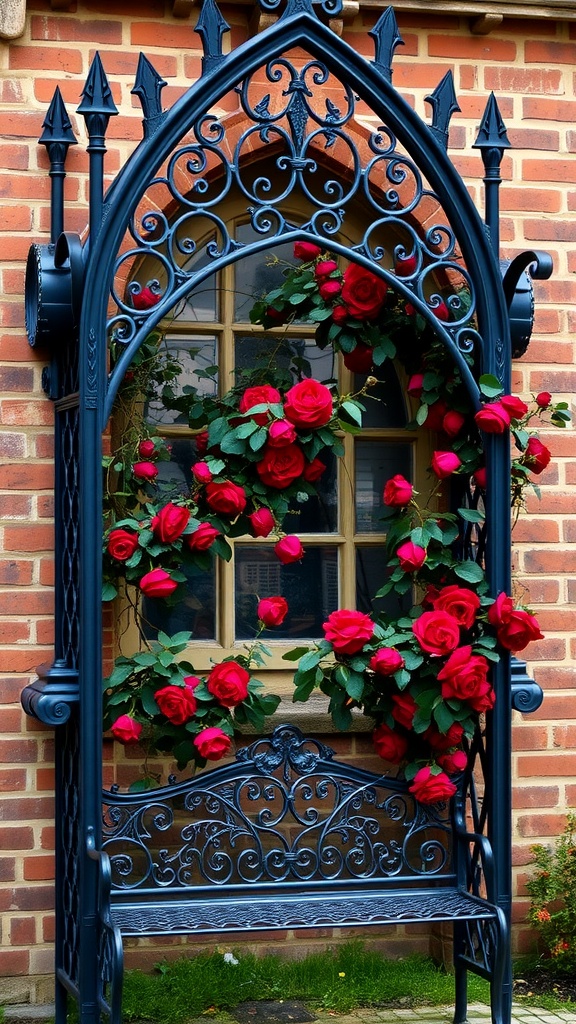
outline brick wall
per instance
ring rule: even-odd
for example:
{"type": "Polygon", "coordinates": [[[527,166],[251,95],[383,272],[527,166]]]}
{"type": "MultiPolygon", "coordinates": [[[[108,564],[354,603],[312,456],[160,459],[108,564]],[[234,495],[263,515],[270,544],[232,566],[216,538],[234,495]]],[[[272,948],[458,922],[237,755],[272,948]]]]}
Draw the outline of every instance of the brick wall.
{"type": "MultiPolygon", "coordinates": [[[[111,121],[106,171],[112,178],[141,136],[137,103],[130,94],[139,48],[144,49],[168,84],[162,102],[170,106],[200,70],[199,42],[190,22],[174,19],[165,0],[79,0],[73,12],[52,12],[49,0],[29,0],[25,34],[13,43],[0,42],[0,248],[2,296],[0,311],[0,720],[0,974],[3,998],[46,998],[51,983],[32,989],[27,978],[48,975],[52,962],[52,739],[50,731],[23,716],[18,697],[39,663],[51,660],[52,613],[52,407],[41,391],[42,353],[29,350],[24,331],[23,300],[24,264],[30,241],[47,241],[49,185],[45,150],[36,142],[53,88],[59,83],[70,113],[75,109],[94,49],[99,49],[121,114],[111,121]]],[[[553,280],[536,284],[536,332],[528,354],[514,369],[514,387],[523,396],[544,389],[570,401],[576,388],[573,334],[576,323],[576,259],[572,244],[576,236],[576,101],[575,97],[576,25],[559,21],[506,19],[492,35],[473,35],[465,17],[400,14],[404,43],[395,62],[394,82],[422,114],[426,109],[424,98],[451,67],[462,111],[452,120],[451,153],[478,204],[482,203],[481,160],[471,146],[490,89],[496,92],[513,147],[503,162],[502,237],[505,257],[532,246],[552,252],[556,266],[553,280]]],[[[526,515],[514,530],[517,597],[532,604],[548,637],[526,653],[547,697],[542,708],[533,716],[514,716],[514,809],[515,862],[518,878],[516,948],[525,949],[529,942],[522,889],[531,842],[551,839],[562,827],[566,808],[576,806],[576,712],[575,707],[576,533],[575,523],[576,441],[571,430],[542,436],[556,456],[542,477],[542,501],[530,496],[526,515]]],[[[87,158],[83,145],[71,148],[68,164],[66,229],[82,231],[86,224],[87,158]]],[[[345,33],[356,49],[371,56],[371,43],[366,34],[374,15],[367,13],[346,26],[345,33]]],[[[245,37],[249,9],[237,5],[225,10],[234,46],[245,37]]],[[[82,120],[75,125],[84,144],[82,120]]]]}

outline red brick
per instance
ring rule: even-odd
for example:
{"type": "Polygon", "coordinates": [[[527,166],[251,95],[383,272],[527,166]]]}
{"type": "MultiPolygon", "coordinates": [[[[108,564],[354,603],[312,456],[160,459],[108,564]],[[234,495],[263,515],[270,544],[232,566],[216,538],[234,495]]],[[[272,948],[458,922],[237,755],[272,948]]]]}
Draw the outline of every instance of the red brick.
{"type": "Polygon", "coordinates": [[[537,681],[545,691],[544,709],[546,710],[549,705],[551,698],[547,691],[552,690],[570,689],[576,687],[576,668],[563,666],[538,666],[536,675],[537,681]]]}
{"type": "Polygon", "coordinates": [[[514,527],[513,534],[514,543],[526,542],[545,543],[552,543],[559,542],[560,538],[559,533],[559,524],[554,520],[542,517],[538,518],[520,518],[514,527]]]}
{"type": "Polygon", "coordinates": [[[548,129],[511,128],[508,133],[509,140],[516,151],[521,149],[557,152],[560,146],[560,138],[559,133],[548,129]]]}
{"type": "Polygon", "coordinates": [[[16,888],[12,890],[12,898],[17,909],[23,911],[36,911],[52,910],[54,906],[54,886],[27,886],[20,888],[16,888]]]}
{"type": "Polygon", "coordinates": [[[91,43],[99,42],[111,44],[122,44],[122,24],[120,20],[115,21],[111,18],[94,20],[82,20],[77,17],[48,17],[32,16],[31,21],[31,38],[40,40],[53,41],[83,41],[91,43]]]}
{"type": "MultiPolygon", "coordinates": [[[[141,0],[114,0],[114,14],[116,17],[131,16],[141,17],[143,13],[142,3],[141,0]]],[[[166,13],[164,0],[146,0],[146,15],[161,19],[164,18],[166,13]]],[[[88,12],[92,11],[100,15],[103,13],[103,9],[102,0],[85,0],[82,7],[88,12]]]]}
{"type": "Polygon", "coordinates": [[[38,747],[35,740],[18,740],[0,739],[0,763],[6,764],[13,763],[11,764],[35,763],[38,755],[38,747]]]}
{"type": "Polygon", "coordinates": [[[45,464],[35,464],[27,463],[20,465],[16,464],[0,465],[0,488],[4,490],[14,489],[19,490],[29,490],[35,492],[52,489],[54,485],[54,471],[53,466],[45,464]]]}
{"type": "Polygon", "coordinates": [[[44,915],[42,921],[42,937],[44,942],[54,943],[55,938],[55,915],[44,915]]]}
{"type": "Polygon", "coordinates": [[[556,363],[569,365],[574,363],[574,346],[572,342],[563,342],[559,340],[542,341],[534,337],[530,344],[530,355],[534,362],[548,364],[556,363]]]}
{"type": "Polygon", "coordinates": [[[42,849],[53,851],[55,846],[55,831],[54,827],[43,827],[41,831],[41,841],[40,845],[42,849]]]}
{"type": "Polygon", "coordinates": [[[568,222],[559,220],[554,222],[531,219],[525,219],[523,224],[525,237],[530,240],[545,240],[572,241],[576,240],[576,224],[572,224],[568,222]]]}
{"type": "Polygon", "coordinates": [[[44,586],[53,586],[55,577],[54,572],[54,563],[53,559],[43,558],[40,567],[40,583],[44,586]]]}
{"type": "Polygon", "coordinates": [[[52,797],[38,797],[34,796],[22,797],[21,796],[16,799],[4,799],[0,805],[0,821],[30,821],[41,818],[49,818],[54,816],[54,801],[52,797]]]}
{"type": "Polygon", "coordinates": [[[576,64],[576,44],[547,41],[535,41],[527,40],[525,44],[525,59],[527,63],[544,63],[548,68],[552,64],[567,64],[572,65],[576,64]]]}
{"type": "Polygon", "coordinates": [[[546,370],[537,371],[530,373],[530,389],[536,393],[543,390],[548,390],[553,392],[556,399],[565,394],[569,395],[576,390],[576,371],[568,372],[565,370],[554,371],[546,368],[546,370]]]}
{"type": "Polygon", "coordinates": [[[63,73],[81,74],[83,68],[82,53],[78,50],[59,47],[44,47],[17,45],[13,44],[9,50],[9,69],[29,71],[38,70],[56,71],[63,73]]]}
{"type": "Polygon", "coordinates": [[[54,878],[55,865],[53,855],[46,855],[34,857],[26,857],[24,861],[24,869],[23,876],[26,881],[39,881],[50,880],[54,878]]]}
{"type": "Polygon", "coordinates": [[[528,809],[535,808],[554,807],[558,804],[559,798],[559,788],[556,786],[535,786],[527,787],[515,786],[513,790],[513,807],[517,809],[528,809]]]}
{"type": "MultiPolygon", "coordinates": [[[[573,161],[569,160],[548,158],[547,159],[527,158],[522,161],[522,180],[541,182],[576,182],[576,169],[573,161]]],[[[574,105],[576,118],[576,101],[574,105]]]]}
{"type": "MultiPolygon", "coordinates": [[[[42,174],[30,174],[26,176],[18,176],[7,174],[0,174],[0,196],[6,199],[27,199],[48,201],[50,196],[50,183],[48,177],[42,174]]],[[[74,199],[78,190],[78,183],[71,179],[67,180],[67,195],[69,199],[74,199]]],[[[0,114],[0,126],[3,119],[0,114]]],[[[30,238],[30,243],[36,239],[30,238]]]]}
{"type": "Polygon", "coordinates": [[[559,582],[556,580],[549,580],[533,577],[522,580],[523,588],[522,600],[525,600],[528,605],[551,603],[558,601],[559,595],[559,582]]]}
{"type": "Polygon", "coordinates": [[[51,458],[54,454],[54,436],[51,434],[40,434],[36,436],[35,447],[35,454],[37,458],[51,458]]]}
{"type": "Polygon", "coordinates": [[[24,526],[5,526],[4,531],[4,547],[6,551],[20,551],[24,552],[41,551],[49,551],[53,549],[54,543],[54,530],[52,526],[35,524],[24,526]]]}
{"type": "Polygon", "coordinates": [[[29,968],[29,950],[14,950],[4,949],[0,954],[0,969],[4,978],[27,975],[29,968]]]}
{"type": "Polygon", "coordinates": [[[0,142],[0,166],[6,170],[27,170],[29,165],[29,152],[27,146],[22,145],[10,144],[6,142],[0,142]]]}
{"type": "Polygon", "coordinates": [[[37,791],[50,791],[54,790],[55,781],[54,772],[54,768],[50,768],[38,767],[36,771],[36,781],[35,785],[37,791]]]}
{"type": "Polygon", "coordinates": [[[576,573],[576,549],[564,549],[562,550],[549,550],[543,551],[535,550],[524,552],[524,562],[525,570],[530,573],[543,574],[558,574],[567,572],[576,573]]]}
{"type": "Polygon", "coordinates": [[[524,837],[534,837],[557,836],[562,830],[565,825],[566,819],[565,815],[559,814],[554,815],[548,814],[546,815],[532,815],[522,816],[518,819],[517,826],[519,834],[524,837]]]}
{"type": "Polygon", "coordinates": [[[517,751],[546,749],[548,736],[546,727],[540,725],[534,726],[518,725],[513,728],[513,749],[517,751]]]}
{"type": "Polygon", "coordinates": [[[2,217],[1,228],[2,232],[17,231],[30,231],[32,228],[32,212],[29,206],[12,205],[4,204],[2,212],[2,217]]]}
{"type": "Polygon", "coordinates": [[[34,849],[34,840],[33,829],[29,826],[19,826],[17,827],[0,827],[0,849],[11,851],[34,849]]]}
{"type": "Polygon", "coordinates": [[[0,585],[18,585],[27,586],[31,584],[33,572],[33,562],[25,560],[0,560],[0,585]]]}
{"type": "Polygon", "coordinates": [[[553,609],[540,609],[538,613],[538,618],[542,631],[558,632],[567,630],[572,631],[576,630],[576,611],[568,608],[557,607],[553,609]]]}
{"type": "MultiPolygon", "coordinates": [[[[116,50],[104,51],[100,49],[100,55],[108,76],[119,75],[127,75],[133,80],[136,71],[138,60],[138,52],[124,49],[120,51],[116,50]]],[[[156,54],[149,56],[158,74],[164,78],[175,77],[177,73],[177,60],[175,56],[170,56],[156,54]]],[[[90,59],[92,59],[95,51],[91,51],[90,59]]],[[[113,118],[112,121],[120,120],[120,118],[113,118]]],[[[158,30],[162,27],[157,25],[158,30]]]]}
{"type": "MultiPolygon", "coordinates": [[[[558,190],[540,188],[508,187],[503,186],[500,193],[501,201],[501,207],[503,211],[516,211],[557,213],[561,209],[562,193],[558,190]]],[[[532,358],[532,346],[529,352],[532,358]]],[[[542,330],[539,326],[535,329],[542,330]]]]}
{"type": "Polygon", "coordinates": [[[564,639],[559,639],[547,638],[528,645],[523,652],[523,657],[528,661],[563,661],[566,656],[566,643],[564,639]]]}
{"type": "Polygon", "coordinates": [[[560,94],[564,92],[563,76],[561,70],[550,70],[516,67],[489,66],[484,69],[484,77],[485,89],[490,90],[517,93],[523,95],[530,93],[549,94],[553,93],[560,94]]]}
{"type": "Polygon", "coordinates": [[[560,725],[553,728],[553,738],[554,746],[564,748],[572,747],[576,748],[576,725],[560,725]]]}
{"type": "MultiPolygon", "coordinates": [[[[131,24],[131,44],[136,47],[157,47],[189,51],[200,50],[198,35],[194,32],[193,24],[184,22],[180,24],[159,24],[155,22],[148,22],[142,21],[131,24]]],[[[155,65],[155,56],[151,60],[155,65]]]]}
{"type": "Polygon", "coordinates": [[[478,61],[505,61],[513,64],[516,58],[516,43],[511,40],[502,40],[491,35],[485,36],[455,37],[451,35],[441,35],[431,34],[428,39],[428,55],[438,57],[446,57],[453,60],[462,58],[478,61]]]}
{"type": "Polygon", "coordinates": [[[0,671],[5,672],[10,671],[19,672],[34,672],[39,664],[47,661],[51,652],[49,647],[44,648],[40,647],[30,650],[23,646],[22,648],[0,648],[0,671]]]}
{"type": "Polygon", "coordinates": [[[52,405],[47,401],[27,401],[12,399],[2,399],[1,404],[2,421],[7,424],[16,425],[47,425],[52,423],[54,414],[52,405]]]}
{"type": "Polygon", "coordinates": [[[17,519],[30,518],[32,510],[32,499],[30,496],[12,493],[13,494],[0,494],[0,519],[17,519]]]}
{"type": "Polygon", "coordinates": [[[36,940],[36,922],[34,917],[29,917],[23,918],[17,917],[13,917],[10,922],[10,943],[14,946],[22,945],[22,946],[35,944],[36,940]]]}

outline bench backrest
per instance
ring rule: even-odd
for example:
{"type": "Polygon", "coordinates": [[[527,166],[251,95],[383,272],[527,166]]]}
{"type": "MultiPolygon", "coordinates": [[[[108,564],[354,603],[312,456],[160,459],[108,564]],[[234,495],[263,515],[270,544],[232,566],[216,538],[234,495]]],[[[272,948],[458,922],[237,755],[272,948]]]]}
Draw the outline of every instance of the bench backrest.
{"type": "Polygon", "coordinates": [[[455,882],[449,807],[424,807],[414,800],[405,782],[368,772],[333,758],[333,750],[316,740],[304,737],[297,728],[285,725],[237,752],[235,762],[205,771],[185,782],[141,794],[104,792],[104,847],[111,859],[114,895],[133,893],[139,900],[146,891],[182,897],[183,890],[216,886],[228,892],[273,886],[319,889],[364,886],[411,888],[423,885],[448,885],[455,882]]]}

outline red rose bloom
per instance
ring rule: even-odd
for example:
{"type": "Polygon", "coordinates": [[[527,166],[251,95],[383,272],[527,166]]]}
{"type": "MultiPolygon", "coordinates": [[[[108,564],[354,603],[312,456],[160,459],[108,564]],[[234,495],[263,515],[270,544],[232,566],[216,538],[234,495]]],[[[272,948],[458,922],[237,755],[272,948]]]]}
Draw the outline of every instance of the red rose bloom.
{"type": "Polygon", "coordinates": [[[451,798],[456,791],[456,787],[444,772],[435,775],[431,774],[431,769],[428,765],[418,770],[409,789],[419,803],[430,805],[451,798]]]}
{"type": "Polygon", "coordinates": [[[155,451],[155,445],[153,441],[149,439],[140,441],[138,448],[138,453],[143,459],[147,460],[151,458],[155,451]]]}
{"type": "Polygon", "coordinates": [[[234,707],[246,698],[248,694],[248,684],[251,676],[246,669],[234,660],[222,662],[214,667],[209,674],[207,682],[207,689],[216,699],[219,703],[226,707],[234,707]]]}
{"type": "Polygon", "coordinates": [[[498,402],[486,403],[475,415],[475,421],[478,427],[485,432],[499,434],[504,432],[510,426],[510,415],[502,405],[498,402]]]}
{"type": "Polygon", "coordinates": [[[202,758],[209,760],[219,760],[229,752],[231,745],[231,738],[220,729],[216,727],[210,727],[205,729],[193,738],[193,742],[202,758]]]}
{"type": "Polygon", "coordinates": [[[405,662],[401,654],[393,648],[379,648],[369,661],[369,668],[377,674],[385,676],[390,676],[404,667],[405,662]]]}
{"type": "MultiPolygon", "coordinates": [[[[246,389],[241,398],[239,404],[239,411],[245,415],[253,408],[262,405],[281,404],[281,397],[277,389],[269,385],[264,384],[246,389]]],[[[266,410],[253,416],[254,421],[260,425],[267,424],[270,415],[266,410]]]]}
{"type": "Polygon", "coordinates": [[[432,311],[436,317],[438,319],[443,322],[449,321],[450,317],[450,312],[448,307],[444,301],[440,301],[436,306],[432,308],[432,311]]]}
{"type": "Polygon", "coordinates": [[[206,500],[210,508],[215,512],[230,518],[235,518],[243,512],[246,506],[247,499],[244,488],[231,481],[224,481],[222,482],[211,482],[206,487],[206,500]]]}
{"type": "Polygon", "coordinates": [[[283,564],[289,564],[301,560],[305,552],[299,537],[295,535],[287,535],[282,538],[275,544],[274,549],[276,555],[283,564]]]}
{"type": "Polygon", "coordinates": [[[440,479],[445,479],[457,471],[462,464],[460,458],[453,451],[435,451],[432,456],[431,467],[436,476],[440,479]]]}
{"type": "Polygon", "coordinates": [[[133,307],[137,310],[146,310],[156,305],[161,299],[161,294],[153,292],[149,286],[145,286],[137,293],[131,295],[133,307]]]}
{"type": "Polygon", "coordinates": [[[409,540],[399,546],[396,553],[399,559],[400,568],[405,572],[414,572],[421,568],[426,560],[427,554],[425,549],[415,544],[409,540]]]}
{"type": "Polygon", "coordinates": [[[417,267],[417,259],[415,255],[410,255],[408,256],[400,257],[396,260],[394,268],[395,272],[398,277],[407,277],[412,275],[415,271],[417,267]]]}
{"type": "Polygon", "coordinates": [[[499,401],[508,413],[511,419],[520,420],[525,416],[528,411],[528,406],[521,399],[516,396],[510,395],[502,395],[499,401]]]}
{"type": "Polygon", "coordinates": [[[353,351],[343,355],[343,361],[345,366],[354,373],[363,374],[368,374],[372,370],[374,353],[373,348],[363,342],[358,341],[353,351]]]}
{"type": "Polygon", "coordinates": [[[486,467],[480,467],[473,473],[473,479],[477,486],[484,490],[486,489],[487,479],[486,467]]]}
{"type": "Polygon", "coordinates": [[[115,739],[122,743],[127,745],[137,743],[141,736],[143,725],[128,715],[126,714],[121,716],[112,723],[111,728],[111,732],[115,739]]]}
{"type": "Polygon", "coordinates": [[[326,466],[320,459],[316,457],[309,463],[305,465],[303,473],[304,480],[310,483],[314,483],[318,481],[326,470],[326,466]]]}
{"type": "Polygon", "coordinates": [[[182,506],[177,506],[170,502],[161,509],[156,516],[153,517],[151,524],[152,529],[157,539],[166,544],[171,544],[179,538],[188,524],[190,517],[190,511],[182,506]]]}
{"type": "Polygon", "coordinates": [[[461,741],[464,735],[464,730],[462,725],[458,722],[454,722],[449,728],[446,733],[440,733],[438,729],[434,726],[429,726],[427,730],[422,734],[424,739],[426,739],[432,748],[436,751],[446,751],[451,748],[457,746],[461,741]]]}
{"type": "Polygon", "coordinates": [[[408,746],[408,742],[406,738],[398,734],[386,724],[384,722],[373,731],[373,743],[377,754],[384,760],[394,764],[399,764],[405,756],[408,746]]]}
{"type": "Polygon", "coordinates": [[[275,596],[266,598],[260,600],[257,607],[257,614],[260,621],[267,627],[274,627],[282,624],[288,611],[288,605],[286,600],[281,596],[275,596]]]}
{"type": "Polygon", "coordinates": [[[145,461],[143,462],[135,463],[132,467],[133,474],[138,480],[152,481],[158,476],[158,467],[153,463],[145,461]]]}
{"type": "Polygon", "coordinates": [[[330,275],[338,270],[338,264],[333,260],[325,260],[317,263],[314,272],[316,280],[321,281],[330,276],[330,275]]]}
{"type": "Polygon", "coordinates": [[[515,609],[511,598],[502,592],[488,611],[488,621],[497,629],[497,638],[500,644],[508,650],[516,652],[524,649],[530,642],[544,638],[537,620],[534,616],[522,609],[515,609]]]}
{"type": "Polygon", "coordinates": [[[490,684],[486,685],[489,668],[488,662],[483,656],[472,654],[472,647],[468,645],[454,650],[438,674],[438,679],[442,685],[441,693],[444,700],[456,699],[469,702],[482,695],[490,688],[490,684]]]}
{"type": "Polygon", "coordinates": [[[344,609],[338,609],[330,614],[327,621],[323,623],[323,629],[327,640],[332,644],[335,651],[342,654],[355,654],[373,637],[374,624],[368,615],[359,611],[344,609]]]}
{"type": "Polygon", "coordinates": [[[412,696],[408,693],[392,694],[393,707],[391,713],[394,720],[407,729],[411,729],[412,727],[414,716],[417,710],[417,705],[412,696]]]}
{"type": "Polygon", "coordinates": [[[464,751],[457,750],[451,753],[444,753],[437,758],[438,763],[449,776],[461,772],[466,768],[467,762],[467,757],[464,751]]]}
{"type": "Polygon", "coordinates": [[[295,258],[304,261],[309,262],[318,258],[321,254],[321,249],[313,243],[306,241],[296,241],[294,245],[293,253],[295,258]]]}
{"type": "Polygon", "coordinates": [[[280,420],[274,420],[270,425],[268,432],[268,445],[272,447],[283,447],[291,444],[295,442],[297,438],[295,427],[287,420],[284,419],[280,420]]]}
{"type": "Polygon", "coordinates": [[[111,557],[119,561],[127,561],[134,553],[138,546],[138,534],[121,528],[111,530],[108,540],[107,550],[111,557]]]}
{"type": "Polygon", "coordinates": [[[462,414],[455,410],[448,410],[444,416],[442,422],[442,431],[451,438],[456,438],[460,433],[465,422],[465,418],[462,414]]]}
{"type": "Polygon", "coordinates": [[[318,428],[327,424],[333,415],[333,399],[330,390],[323,384],[313,379],[305,379],[295,385],[287,392],[284,409],[285,415],[296,427],[309,428],[318,428]]]}
{"type": "Polygon", "coordinates": [[[211,482],[213,478],[213,475],[207,463],[202,461],[198,461],[191,466],[191,471],[195,481],[200,484],[204,485],[211,482]]]}
{"type": "Polygon", "coordinates": [[[204,551],[209,549],[219,535],[219,531],[213,526],[206,522],[202,522],[194,532],[185,536],[185,541],[188,547],[193,551],[204,551]]]}
{"type": "Polygon", "coordinates": [[[552,396],[549,392],[542,392],[537,395],[536,396],[535,400],[538,407],[544,409],[548,407],[551,404],[552,396]]]}
{"type": "Polygon", "coordinates": [[[194,440],[195,442],[196,451],[198,455],[203,455],[206,453],[208,444],[209,436],[208,431],[201,431],[196,435],[194,440]]]}
{"type": "Polygon", "coordinates": [[[422,649],[433,656],[442,656],[448,654],[456,649],[460,640],[460,629],[457,619],[446,611],[430,611],[422,613],[414,622],[412,629],[422,649]]]}
{"type": "Polygon", "coordinates": [[[375,319],[380,312],[385,301],[387,293],[387,285],[385,281],[357,264],[351,263],[343,273],[343,285],[341,297],[351,316],[362,321],[375,319]]]}
{"type": "Polygon", "coordinates": [[[416,373],[411,376],[408,383],[407,388],[408,393],[413,397],[420,398],[422,393],[423,388],[424,374],[422,373],[416,373]]]}
{"type": "Polygon", "coordinates": [[[480,607],[480,599],[474,591],[454,585],[443,588],[433,602],[433,609],[445,611],[452,615],[462,628],[469,629],[474,625],[476,613],[480,607]]]}
{"type": "Polygon", "coordinates": [[[257,537],[267,537],[274,527],[275,523],[273,515],[268,508],[263,507],[251,513],[248,517],[251,524],[253,535],[257,537]]]}
{"type": "Polygon", "coordinates": [[[522,463],[528,467],[533,474],[538,475],[548,466],[551,459],[551,452],[537,437],[531,436],[528,440],[526,448],[522,457],[522,463]]]}
{"type": "Polygon", "coordinates": [[[442,431],[444,419],[448,411],[446,403],[440,399],[429,406],[426,419],[424,422],[424,426],[431,431],[442,431]]]}
{"type": "Polygon", "coordinates": [[[386,482],[383,493],[383,500],[384,504],[390,507],[403,507],[407,505],[412,498],[413,490],[413,485],[400,474],[397,474],[386,482]]]}
{"type": "Polygon", "coordinates": [[[350,314],[345,306],[339,304],[334,307],[332,314],[332,318],[333,322],[337,324],[341,324],[348,320],[350,314]]]}
{"type": "Polygon", "coordinates": [[[155,693],[154,697],[161,713],[174,725],[182,725],[191,719],[197,710],[197,702],[193,694],[193,688],[186,685],[182,687],[174,685],[167,685],[155,693]]]}
{"type": "Polygon", "coordinates": [[[319,287],[319,295],[326,301],[330,301],[340,294],[342,286],[340,282],[336,279],[329,279],[322,282],[319,287]]]}
{"type": "Polygon", "coordinates": [[[141,579],[139,585],[141,590],[147,597],[156,598],[164,598],[168,596],[176,590],[178,585],[176,581],[171,578],[170,574],[161,568],[156,568],[144,575],[141,579]]]}
{"type": "Polygon", "coordinates": [[[262,460],[256,464],[256,470],[261,480],[266,486],[278,489],[283,489],[289,486],[297,479],[302,476],[306,462],[302,449],[296,443],[279,448],[268,445],[264,448],[262,460]]]}

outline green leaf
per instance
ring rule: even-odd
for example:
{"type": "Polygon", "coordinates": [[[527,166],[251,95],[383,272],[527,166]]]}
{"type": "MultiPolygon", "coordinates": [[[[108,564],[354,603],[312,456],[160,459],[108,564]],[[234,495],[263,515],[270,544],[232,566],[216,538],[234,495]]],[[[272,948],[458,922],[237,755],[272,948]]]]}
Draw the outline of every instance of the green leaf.
{"type": "Polygon", "coordinates": [[[290,304],[295,306],[307,300],[307,295],[303,293],[296,292],[289,296],[288,300],[290,304]]]}
{"type": "Polygon", "coordinates": [[[345,687],[347,693],[350,698],[357,701],[361,700],[364,691],[365,683],[364,676],[354,672],[350,672],[345,687]]]}
{"type": "Polygon", "coordinates": [[[158,715],[159,709],[154,698],[154,692],[151,686],[144,686],[141,691],[140,697],[143,708],[149,716],[153,716],[158,715]]]}
{"type": "Polygon", "coordinates": [[[235,454],[242,455],[245,451],[245,444],[242,438],[237,437],[235,432],[230,432],[222,438],[219,444],[222,451],[228,454],[235,454]]]}
{"type": "Polygon", "coordinates": [[[341,410],[345,412],[354,423],[360,427],[362,426],[362,413],[358,405],[351,401],[344,401],[341,406],[341,410]]]}
{"type": "Polygon", "coordinates": [[[307,678],[306,681],[299,683],[296,687],[292,698],[293,702],[306,702],[310,696],[316,684],[315,673],[311,678],[307,678]]]}
{"type": "Polygon", "coordinates": [[[148,791],[155,787],[154,780],[149,777],[145,777],[145,778],[137,780],[131,783],[128,788],[128,792],[136,793],[148,791]]]}
{"type": "Polygon", "coordinates": [[[435,720],[441,733],[447,733],[454,721],[454,717],[446,706],[442,700],[435,708],[433,714],[435,720]]]}
{"type": "Polygon", "coordinates": [[[317,666],[322,656],[318,650],[309,650],[302,658],[299,664],[298,669],[299,672],[305,672],[317,666]]]}
{"type": "Polygon", "coordinates": [[[426,421],[428,414],[428,407],[423,404],[418,408],[416,415],[416,421],[419,426],[423,426],[426,421]]]}
{"type": "Polygon", "coordinates": [[[488,398],[494,398],[503,394],[503,387],[498,378],[490,374],[485,374],[480,377],[478,383],[481,393],[488,398]]]}
{"type": "Polygon", "coordinates": [[[476,583],[482,581],[484,578],[484,572],[480,565],[472,560],[468,560],[454,565],[454,571],[457,576],[467,582],[476,583]]]}
{"type": "Polygon", "coordinates": [[[268,432],[266,427],[262,426],[250,437],[249,444],[251,449],[255,452],[264,446],[267,440],[268,432]]]}
{"type": "Polygon", "coordinates": [[[339,731],[347,731],[350,727],[352,720],[352,715],[350,709],[340,704],[336,704],[334,703],[331,708],[331,713],[334,724],[339,731]]]}
{"type": "Polygon", "coordinates": [[[463,520],[472,523],[479,523],[483,522],[485,518],[485,514],[475,509],[465,508],[459,508],[458,513],[463,520]]]}
{"type": "Polygon", "coordinates": [[[242,438],[246,438],[255,432],[258,428],[258,424],[251,420],[246,422],[239,424],[235,429],[236,436],[242,438]]]}
{"type": "Polygon", "coordinates": [[[104,582],[102,588],[102,598],[101,598],[103,602],[111,601],[118,596],[118,592],[116,588],[113,584],[109,582],[104,582]]]}
{"type": "Polygon", "coordinates": [[[287,652],[282,655],[282,659],[292,662],[292,661],[296,661],[303,657],[309,651],[309,647],[297,647],[287,652]]]}

